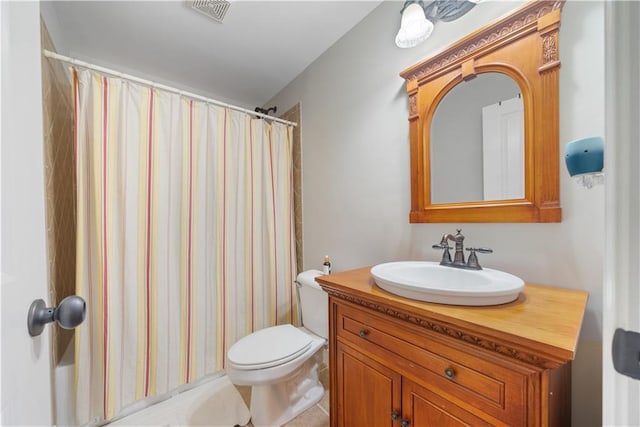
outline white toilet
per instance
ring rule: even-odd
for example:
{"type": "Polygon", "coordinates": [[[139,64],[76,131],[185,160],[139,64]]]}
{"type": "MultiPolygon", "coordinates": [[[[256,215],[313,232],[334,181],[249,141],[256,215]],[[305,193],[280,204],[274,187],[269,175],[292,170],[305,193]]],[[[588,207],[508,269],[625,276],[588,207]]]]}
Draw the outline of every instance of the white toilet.
{"type": "Polygon", "coordinates": [[[233,384],[252,386],[250,409],[252,422],[255,427],[270,427],[281,426],[321,400],[324,394],[324,389],[318,378],[318,371],[322,358],[322,350],[327,343],[328,329],[328,296],[313,279],[323,273],[317,270],[310,270],[299,274],[296,281],[299,301],[298,305],[303,326],[298,328],[288,324],[265,328],[242,338],[232,345],[227,354],[227,375],[233,384]]]}

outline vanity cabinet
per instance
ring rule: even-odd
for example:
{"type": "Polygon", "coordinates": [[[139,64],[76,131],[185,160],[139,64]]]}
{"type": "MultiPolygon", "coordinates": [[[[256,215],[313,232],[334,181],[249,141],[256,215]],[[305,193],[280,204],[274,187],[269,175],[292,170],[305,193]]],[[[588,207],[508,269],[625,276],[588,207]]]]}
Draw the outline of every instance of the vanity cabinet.
{"type": "Polygon", "coordinates": [[[331,411],[331,426],[377,426],[404,427],[473,425],[534,426],[570,425],[571,403],[571,384],[570,362],[573,358],[587,299],[585,292],[528,284],[518,300],[501,306],[483,307],[449,306],[410,300],[390,294],[375,285],[367,268],[316,278],[329,295],[331,411]]]}
{"type": "Polygon", "coordinates": [[[337,388],[339,392],[340,400],[338,404],[337,425],[342,426],[392,426],[391,413],[401,406],[401,376],[394,370],[349,346],[338,344],[336,351],[337,388]]]}

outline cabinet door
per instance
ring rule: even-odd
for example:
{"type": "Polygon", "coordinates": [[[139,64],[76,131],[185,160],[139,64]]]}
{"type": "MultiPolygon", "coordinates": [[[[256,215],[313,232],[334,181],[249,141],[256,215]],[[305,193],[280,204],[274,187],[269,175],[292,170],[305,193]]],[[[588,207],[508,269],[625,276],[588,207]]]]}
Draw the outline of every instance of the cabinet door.
{"type": "Polygon", "coordinates": [[[392,418],[392,412],[400,413],[401,405],[401,376],[387,367],[375,361],[346,345],[338,343],[336,356],[337,362],[337,400],[338,410],[337,425],[344,427],[389,427],[394,425],[392,418]]]}
{"type": "Polygon", "coordinates": [[[466,411],[435,393],[405,378],[404,377],[402,391],[403,415],[404,426],[420,427],[425,426],[451,427],[470,426],[490,426],[495,424],[489,423],[466,411]]]}

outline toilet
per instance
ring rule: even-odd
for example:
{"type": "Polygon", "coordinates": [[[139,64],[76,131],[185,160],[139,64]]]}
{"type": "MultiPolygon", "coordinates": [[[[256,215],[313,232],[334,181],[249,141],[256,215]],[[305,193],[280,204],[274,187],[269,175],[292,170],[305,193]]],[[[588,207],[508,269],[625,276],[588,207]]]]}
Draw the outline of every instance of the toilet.
{"type": "Polygon", "coordinates": [[[317,270],[309,270],[299,274],[296,280],[299,312],[302,326],[297,328],[290,324],[274,326],[259,330],[242,338],[232,345],[227,354],[227,375],[233,384],[252,386],[250,409],[252,422],[255,427],[267,427],[281,426],[321,400],[324,394],[324,389],[318,378],[318,372],[322,358],[322,349],[327,345],[328,327],[328,296],[313,279],[323,273],[317,270]]]}

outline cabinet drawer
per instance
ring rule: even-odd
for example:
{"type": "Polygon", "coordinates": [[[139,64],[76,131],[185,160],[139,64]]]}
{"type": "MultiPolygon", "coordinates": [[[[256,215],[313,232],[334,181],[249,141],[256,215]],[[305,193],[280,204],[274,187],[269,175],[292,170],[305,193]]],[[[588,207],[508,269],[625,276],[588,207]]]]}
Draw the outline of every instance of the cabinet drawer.
{"type": "Polygon", "coordinates": [[[529,375],[534,374],[523,368],[519,371],[484,357],[483,353],[471,354],[446,343],[443,339],[430,337],[426,331],[421,333],[403,325],[398,321],[388,319],[375,313],[342,304],[336,304],[336,331],[338,340],[368,353],[372,356],[384,361],[412,380],[439,393],[462,407],[470,408],[479,408],[496,419],[511,425],[518,424],[526,424],[526,406],[529,375]]]}

